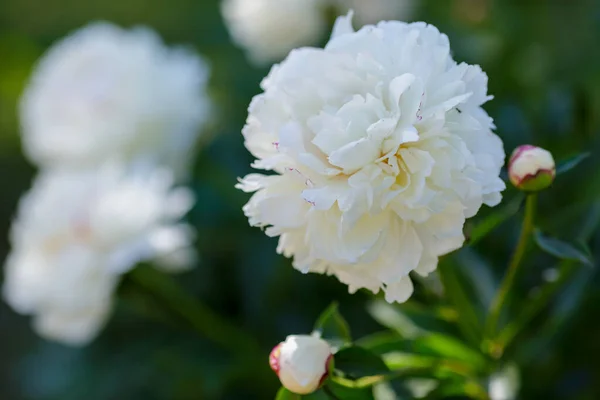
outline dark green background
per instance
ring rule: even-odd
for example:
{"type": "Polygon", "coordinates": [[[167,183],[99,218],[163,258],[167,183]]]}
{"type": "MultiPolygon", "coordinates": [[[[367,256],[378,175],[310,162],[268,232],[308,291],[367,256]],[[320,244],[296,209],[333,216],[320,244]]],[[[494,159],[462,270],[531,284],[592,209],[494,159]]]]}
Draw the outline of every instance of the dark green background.
{"type": "MultiPolygon", "coordinates": [[[[195,271],[177,278],[188,291],[260,342],[265,354],[264,364],[253,368],[234,360],[229,352],[197,335],[150,294],[126,278],[120,289],[116,313],[99,339],[86,349],[72,349],[40,340],[32,332],[26,319],[13,313],[4,305],[0,305],[0,400],[272,399],[278,385],[277,378],[265,369],[270,348],[290,333],[309,333],[316,315],[333,300],[338,300],[356,338],[380,328],[365,310],[368,293],[350,296],[335,279],[317,275],[305,276],[293,270],[289,261],[275,254],[276,242],[249,226],[240,209],[248,196],[234,189],[236,178],[249,172],[250,155],[244,149],[240,132],[251,97],[259,91],[258,83],[268,70],[250,67],[240,50],[232,45],[221,20],[217,0],[0,0],[0,261],[9,250],[6,234],[20,195],[27,190],[36,171],[21,155],[15,104],[36,59],[53,41],[92,20],[104,19],[126,26],[142,23],[153,27],[170,43],[190,43],[212,63],[211,94],[220,112],[209,132],[215,139],[198,154],[193,185],[199,201],[189,218],[199,231],[198,247],[203,261],[195,271]]],[[[567,240],[581,233],[600,205],[600,140],[600,2],[592,0],[429,0],[423,2],[418,18],[434,24],[450,37],[456,60],[480,64],[490,77],[489,89],[496,98],[485,107],[495,120],[508,153],[519,144],[532,143],[551,149],[557,161],[584,150],[593,154],[576,169],[559,178],[553,188],[541,194],[539,226],[545,231],[567,240]]],[[[600,399],[600,295],[597,270],[582,267],[572,283],[521,338],[513,356],[522,368],[522,399],[600,399]]],[[[467,247],[444,261],[464,270],[477,290],[485,286],[487,276],[497,283],[516,239],[519,220],[513,217],[474,247],[467,247]]],[[[513,311],[542,280],[542,272],[556,263],[550,256],[529,256],[526,271],[519,280],[517,301],[512,304],[513,311]]],[[[589,244],[595,254],[600,254],[600,235],[594,233],[589,244]]],[[[510,189],[504,194],[507,200],[516,194],[510,189]]]]}

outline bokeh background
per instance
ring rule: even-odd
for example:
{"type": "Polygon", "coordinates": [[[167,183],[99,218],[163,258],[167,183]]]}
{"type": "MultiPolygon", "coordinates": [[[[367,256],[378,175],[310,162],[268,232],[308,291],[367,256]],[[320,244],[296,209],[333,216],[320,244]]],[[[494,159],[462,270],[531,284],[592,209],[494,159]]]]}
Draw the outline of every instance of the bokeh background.
{"type": "MultiPolygon", "coordinates": [[[[215,310],[265,351],[264,364],[256,365],[195,333],[189,324],[148,291],[127,277],[121,286],[115,314],[99,339],[86,348],[74,349],[41,340],[30,330],[28,319],[15,314],[5,304],[0,305],[0,400],[272,399],[278,387],[277,378],[265,367],[269,349],[290,333],[309,333],[316,317],[331,301],[338,300],[356,338],[383,328],[367,313],[368,293],[346,294],[346,287],[330,277],[300,274],[291,268],[290,261],[275,254],[276,242],[249,226],[240,209],[248,196],[233,188],[237,178],[249,172],[251,158],[243,146],[240,132],[251,97],[259,92],[259,81],[269,70],[253,67],[231,42],[222,21],[217,0],[0,0],[0,262],[10,249],[6,233],[20,197],[30,186],[35,170],[21,154],[17,109],[18,99],[36,59],[55,40],[90,21],[104,19],[125,26],[144,24],[153,27],[170,43],[189,43],[212,64],[211,95],[219,111],[207,133],[213,139],[204,145],[197,156],[193,186],[199,200],[189,219],[197,228],[201,263],[195,270],[175,278],[193,297],[215,310]]],[[[585,235],[594,254],[600,254],[600,237],[596,230],[600,207],[600,0],[430,0],[422,2],[414,19],[433,23],[450,37],[456,60],[480,64],[490,77],[489,88],[495,99],[486,105],[509,152],[519,144],[533,143],[550,149],[558,161],[586,150],[592,154],[583,164],[557,180],[553,188],[541,194],[539,226],[545,231],[566,239],[585,235]]],[[[600,399],[600,294],[597,269],[580,267],[569,284],[520,339],[513,357],[521,369],[521,399],[600,399]]],[[[444,259],[446,265],[460,269],[485,304],[497,284],[518,234],[519,217],[513,217],[496,228],[489,237],[444,259]]],[[[534,255],[529,257],[513,309],[529,298],[556,263],[550,256],[534,255]]],[[[510,188],[505,195],[505,202],[516,196],[510,188]]],[[[425,298],[418,292],[415,301],[425,298]]]]}

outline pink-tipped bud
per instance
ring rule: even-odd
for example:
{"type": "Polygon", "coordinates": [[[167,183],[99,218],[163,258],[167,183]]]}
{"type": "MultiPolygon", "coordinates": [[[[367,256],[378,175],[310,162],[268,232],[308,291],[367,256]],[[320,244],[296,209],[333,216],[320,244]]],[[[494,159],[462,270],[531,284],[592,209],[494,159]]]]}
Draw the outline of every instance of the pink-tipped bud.
{"type": "Polygon", "coordinates": [[[277,345],[271,352],[269,358],[269,364],[279,378],[282,385],[291,392],[298,394],[310,394],[317,390],[322,384],[327,377],[333,360],[332,351],[328,343],[322,339],[313,336],[305,335],[292,335],[287,337],[285,341],[277,345]]]}
{"type": "Polygon", "coordinates": [[[529,192],[536,192],[544,189],[550,186],[553,182],[556,174],[555,163],[552,154],[546,150],[532,145],[523,145],[515,149],[510,158],[508,167],[509,173],[509,179],[514,186],[521,190],[529,192]]]}

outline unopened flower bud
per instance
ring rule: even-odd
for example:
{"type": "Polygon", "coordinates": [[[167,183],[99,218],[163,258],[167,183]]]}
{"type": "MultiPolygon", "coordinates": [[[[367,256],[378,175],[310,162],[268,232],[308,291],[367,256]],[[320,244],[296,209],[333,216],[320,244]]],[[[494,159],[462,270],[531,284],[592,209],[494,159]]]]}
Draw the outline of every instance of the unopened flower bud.
{"type": "Polygon", "coordinates": [[[510,180],[514,186],[523,191],[534,192],[542,190],[550,186],[554,180],[556,172],[555,167],[555,163],[552,154],[546,150],[532,145],[522,145],[515,149],[509,161],[509,176],[510,180]]]}
{"type": "Polygon", "coordinates": [[[277,345],[272,351],[269,358],[269,362],[271,367],[278,376],[282,385],[291,392],[298,394],[309,394],[317,390],[328,376],[330,365],[333,361],[332,351],[328,343],[324,340],[317,337],[306,335],[292,335],[287,337],[285,341],[277,345]]]}

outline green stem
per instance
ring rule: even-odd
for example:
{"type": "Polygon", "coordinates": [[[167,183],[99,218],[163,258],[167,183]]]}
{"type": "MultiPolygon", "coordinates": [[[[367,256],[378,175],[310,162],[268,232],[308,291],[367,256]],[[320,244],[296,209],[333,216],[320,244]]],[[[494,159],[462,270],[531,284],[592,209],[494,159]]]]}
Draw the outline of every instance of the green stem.
{"type": "MultiPolygon", "coordinates": [[[[576,261],[566,260],[559,265],[559,275],[558,279],[543,286],[538,296],[531,301],[527,302],[518,316],[501,331],[498,337],[498,346],[503,349],[507,348],[519,333],[524,330],[531,321],[547,304],[550,300],[579,269],[579,265],[576,261]]],[[[597,229],[600,222],[600,203],[597,202],[588,213],[588,217],[576,239],[582,242],[587,242],[597,229]]]]}
{"type": "Polygon", "coordinates": [[[573,261],[565,261],[560,269],[560,275],[558,279],[544,286],[537,297],[525,305],[520,315],[503,329],[498,336],[497,343],[500,348],[505,349],[512,341],[528,324],[541,310],[556,293],[572,276],[577,270],[577,263],[573,261]]]}
{"type": "Polygon", "coordinates": [[[520,236],[516,249],[509,264],[508,269],[500,288],[495,297],[490,308],[485,330],[487,339],[493,338],[495,334],[502,309],[513,286],[515,278],[522,260],[525,254],[533,228],[537,196],[534,194],[529,194],[526,200],[525,213],[520,236]]]}

